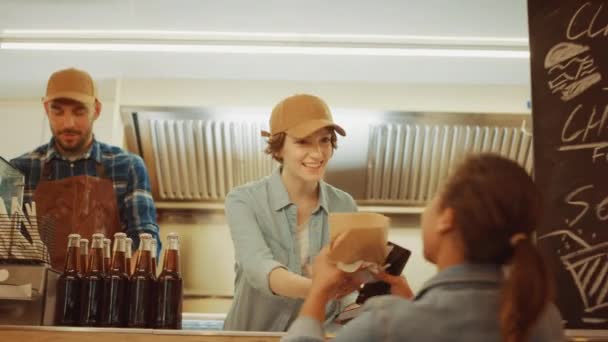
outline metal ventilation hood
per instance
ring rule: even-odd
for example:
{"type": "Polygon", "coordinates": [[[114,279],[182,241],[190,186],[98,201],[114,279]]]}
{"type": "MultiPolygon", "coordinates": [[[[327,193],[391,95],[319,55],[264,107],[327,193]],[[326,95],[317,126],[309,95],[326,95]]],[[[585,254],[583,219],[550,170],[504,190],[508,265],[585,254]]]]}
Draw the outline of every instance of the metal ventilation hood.
{"type": "MultiPolygon", "coordinates": [[[[413,207],[415,212],[430,199],[440,183],[463,156],[472,152],[495,152],[517,161],[530,172],[533,164],[531,131],[524,128],[529,121],[529,115],[418,113],[361,111],[335,109],[334,118],[347,130],[347,137],[339,139],[338,148],[326,174],[328,182],[352,194],[360,205],[381,206],[387,210],[399,207],[398,213],[413,207]]],[[[198,208],[222,208],[224,198],[231,188],[260,178],[269,174],[276,163],[264,153],[265,143],[259,131],[266,126],[268,108],[219,108],[176,109],[162,108],[124,108],[123,115],[128,149],[142,156],[148,168],[152,184],[153,194],[159,208],[189,209],[198,208]]]]}

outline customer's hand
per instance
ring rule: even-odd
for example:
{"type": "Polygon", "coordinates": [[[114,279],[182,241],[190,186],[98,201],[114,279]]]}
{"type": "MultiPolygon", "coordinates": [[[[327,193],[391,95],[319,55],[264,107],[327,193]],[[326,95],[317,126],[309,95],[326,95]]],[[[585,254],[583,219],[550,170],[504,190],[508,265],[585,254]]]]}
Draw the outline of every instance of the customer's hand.
{"type": "Polygon", "coordinates": [[[307,316],[312,318],[319,322],[323,322],[325,318],[327,303],[341,294],[340,287],[344,285],[348,280],[347,274],[336,267],[335,263],[328,258],[329,249],[326,245],[314,259],[312,270],[312,283],[310,289],[300,312],[300,316],[307,316]]]}
{"type": "Polygon", "coordinates": [[[317,295],[321,295],[327,299],[331,299],[335,298],[339,295],[344,295],[352,291],[346,292],[340,288],[348,287],[350,280],[346,273],[337,268],[335,264],[328,257],[329,248],[325,246],[314,259],[312,270],[312,281],[311,292],[313,292],[317,295]]]}
{"type": "Polygon", "coordinates": [[[385,282],[391,285],[391,293],[394,295],[400,296],[407,299],[410,299],[414,297],[414,295],[407,281],[404,277],[400,276],[394,276],[382,271],[375,275],[377,279],[385,282]]]}

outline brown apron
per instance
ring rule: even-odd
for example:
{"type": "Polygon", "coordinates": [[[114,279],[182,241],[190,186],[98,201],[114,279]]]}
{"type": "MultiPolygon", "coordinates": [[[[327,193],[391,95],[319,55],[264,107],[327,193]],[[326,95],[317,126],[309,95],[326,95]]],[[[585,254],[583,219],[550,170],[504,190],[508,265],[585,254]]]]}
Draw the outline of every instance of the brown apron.
{"type": "Polygon", "coordinates": [[[67,247],[67,236],[72,233],[78,233],[84,238],[91,239],[91,235],[95,233],[102,233],[108,238],[112,238],[114,233],[121,231],[117,202],[112,181],[105,177],[105,170],[102,164],[96,163],[97,177],[84,175],[69,177],[59,180],[50,180],[51,172],[51,161],[44,164],[40,181],[35,190],[33,198],[36,204],[37,217],[40,223],[45,219],[54,220],[55,230],[54,245],[51,249],[51,263],[54,269],[63,270],[67,247]]]}

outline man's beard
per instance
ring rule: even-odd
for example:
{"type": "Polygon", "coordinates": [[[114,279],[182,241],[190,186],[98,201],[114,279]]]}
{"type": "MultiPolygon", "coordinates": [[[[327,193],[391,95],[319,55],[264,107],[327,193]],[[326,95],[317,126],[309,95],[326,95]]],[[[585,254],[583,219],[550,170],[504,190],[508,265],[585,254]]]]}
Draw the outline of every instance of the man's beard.
{"type": "Polygon", "coordinates": [[[91,134],[90,130],[86,132],[81,132],[73,130],[63,130],[56,135],[55,141],[63,151],[71,154],[75,154],[82,153],[88,141],[91,134]],[[75,144],[66,145],[62,141],[60,136],[65,133],[77,134],[81,138],[77,140],[75,144]]]}

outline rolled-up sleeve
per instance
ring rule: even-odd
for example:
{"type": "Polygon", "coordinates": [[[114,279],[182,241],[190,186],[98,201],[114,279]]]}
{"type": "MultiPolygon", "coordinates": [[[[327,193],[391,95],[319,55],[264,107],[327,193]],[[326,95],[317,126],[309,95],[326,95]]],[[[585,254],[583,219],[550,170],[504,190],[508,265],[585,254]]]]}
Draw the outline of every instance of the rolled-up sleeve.
{"type": "Polygon", "coordinates": [[[139,156],[133,155],[129,166],[127,182],[127,188],[122,205],[121,212],[121,219],[126,226],[126,232],[129,237],[133,239],[133,248],[139,247],[139,233],[151,233],[157,241],[158,246],[157,251],[159,255],[162,248],[159,236],[159,228],[156,221],[156,210],[151,192],[149,177],[143,160],[139,156]]]}
{"type": "Polygon", "coordinates": [[[225,203],[225,209],[230,231],[234,246],[236,262],[242,267],[244,276],[251,286],[259,290],[268,295],[274,295],[269,286],[269,275],[272,270],[279,267],[287,268],[275,259],[263,236],[251,206],[245,193],[231,192],[227,197],[225,203]]]}
{"type": "Polygon", "coordinates": [[[358,208],[356,203],[354,199],[351,196],[350,201],[350,208],[351,206],[350,210],[353,212],[358,212],[358,208]]]}

